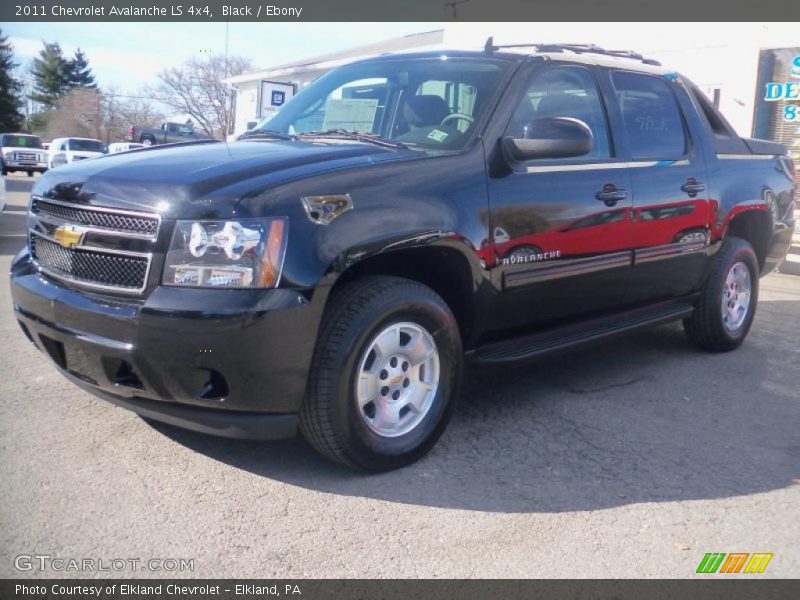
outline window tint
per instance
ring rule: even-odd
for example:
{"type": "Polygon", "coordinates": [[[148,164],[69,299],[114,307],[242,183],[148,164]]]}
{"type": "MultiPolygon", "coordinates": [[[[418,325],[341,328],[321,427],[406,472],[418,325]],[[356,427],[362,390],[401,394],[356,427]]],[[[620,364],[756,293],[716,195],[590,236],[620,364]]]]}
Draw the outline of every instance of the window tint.
{"type": "Polygon", "coordinates": [[[590,158],[607,158],[611,156],[607,124],[604,109],[594,80],[590,72],[582,67],[559,67],[547,70],[535,76],[506,130],[506,135],[516,138],[526,138],[534,120],[549,117],[567,117],[579,119],[588,125],[593,134],[594,142],[592,151],[584,156],[590,158]]]}
{"type": "Polygon", "coordinates": [[[686,151],[686,141],[683,123],[676,100],[666,81],[658,77],[628,72],[615,72],[612,77],[627,132],[633,158],[638,159],[674,159],[684,155],[686,151]]]}

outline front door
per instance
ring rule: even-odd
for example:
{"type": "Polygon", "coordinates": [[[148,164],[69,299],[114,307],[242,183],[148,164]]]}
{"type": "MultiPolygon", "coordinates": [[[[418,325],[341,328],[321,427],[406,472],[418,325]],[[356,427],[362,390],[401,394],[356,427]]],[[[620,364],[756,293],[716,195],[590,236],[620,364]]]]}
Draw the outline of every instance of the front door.
{"type": "Polygon", "coordinates": [[[489,181],[489,230],[491,238],[481,251],[500,294],[496,324],[514,328],[602,312],[618,306],[624,295],[632,260],[632,203],[627,165],[617,155],[610,132],[606,109],[592,68],[580,65],[550,64],[535,70],[505,133],[506,137],[525,138],[537,118],[568,117],[581,120],[593,130],[593,147],[589,154],[577,158],[532,160],[520,168],[492,175],[489,181]]]}

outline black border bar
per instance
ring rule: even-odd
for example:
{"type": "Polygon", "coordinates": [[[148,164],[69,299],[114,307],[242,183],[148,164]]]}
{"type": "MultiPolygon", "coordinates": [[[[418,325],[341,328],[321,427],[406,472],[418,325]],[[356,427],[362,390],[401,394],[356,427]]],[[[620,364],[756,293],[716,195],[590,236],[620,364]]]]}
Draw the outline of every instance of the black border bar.
{"type": "MultiPolygon", "coordinates": [[[[490,22],[601,21],[658,21],[679,22],[760,21],[792,22],[800,21],[800,3],[796,0],[439,0],[3,0],[0,4],[0,22],[93,22],[116,21],[143,22],[211,22],[236,21],[265,22],[298,21],[333,22],[452,21],[490,22]],[[125,14],[130,9],[147,9],[146,14],[125,14]],[[223,6],[238,8],[237,14],[226,13],[223,6]]],[[[680,27],[676,25],[675,35],[680,37],[680,27]]],[[[711,26],[708,37],[715,36],[711,26]]]]}
{"type": "Polygon", "coordinates": [[[800,580],[776,579],[762,579],[749,575],[732,576],[698,575],[691,579],[673,580],[565,580],[278,580],[188,579],[168,580],[74,579],[0,580],[0,598],[7,600],[119,600],[127,598],[139,600],[213,599],[218,600],[271,600],[275,598],[305,600],[327,600],[331,599],[362,600],[523,600],[565,599],[673,600],[690,598],[694,600],[779,600],[800,598],[800,580]],[[85,588],[86,592],[68,593],[75,588],[85,588]],[[123,593],[123,586],[140,586],[129,588],[129,593],[123,593]],[[30,592],[31,588],[38,588],[45,593],[30,592]],[[28,592],[20,591],[19,586],[25,586],[28,592]]]}

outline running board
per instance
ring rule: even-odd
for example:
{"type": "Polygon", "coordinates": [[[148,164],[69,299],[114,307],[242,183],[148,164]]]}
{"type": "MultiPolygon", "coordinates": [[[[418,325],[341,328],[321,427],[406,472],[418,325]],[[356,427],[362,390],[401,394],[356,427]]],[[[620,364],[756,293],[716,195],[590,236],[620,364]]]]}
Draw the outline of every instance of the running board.
{"type": "Polygon", "coordinates": [[[535,334],[488,344],[477,348],[468,354],[469,358],[475,362],[485,364],[498,364],[519,361],[570,348],[575,346],[642,328],[659,325],[688,317],[693,313],[695,307],[684,302],[671,302],[611,316],[562,327],[535,334]]]}

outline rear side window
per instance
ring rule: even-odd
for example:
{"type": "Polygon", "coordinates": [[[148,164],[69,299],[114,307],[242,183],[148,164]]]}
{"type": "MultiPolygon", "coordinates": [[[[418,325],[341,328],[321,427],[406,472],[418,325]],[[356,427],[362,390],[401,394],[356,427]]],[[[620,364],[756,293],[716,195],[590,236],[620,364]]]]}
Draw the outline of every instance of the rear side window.
{"type": "Polygon", "coordinates": [[[685,155],[687,147],[685,129],[677,101],[667,82],[659,77],[636,73],[618,71],[612,74],[612,78],[628,136],[631,151],[633,159],[651,159],[660,160],[675,159],[685,155]]]}

